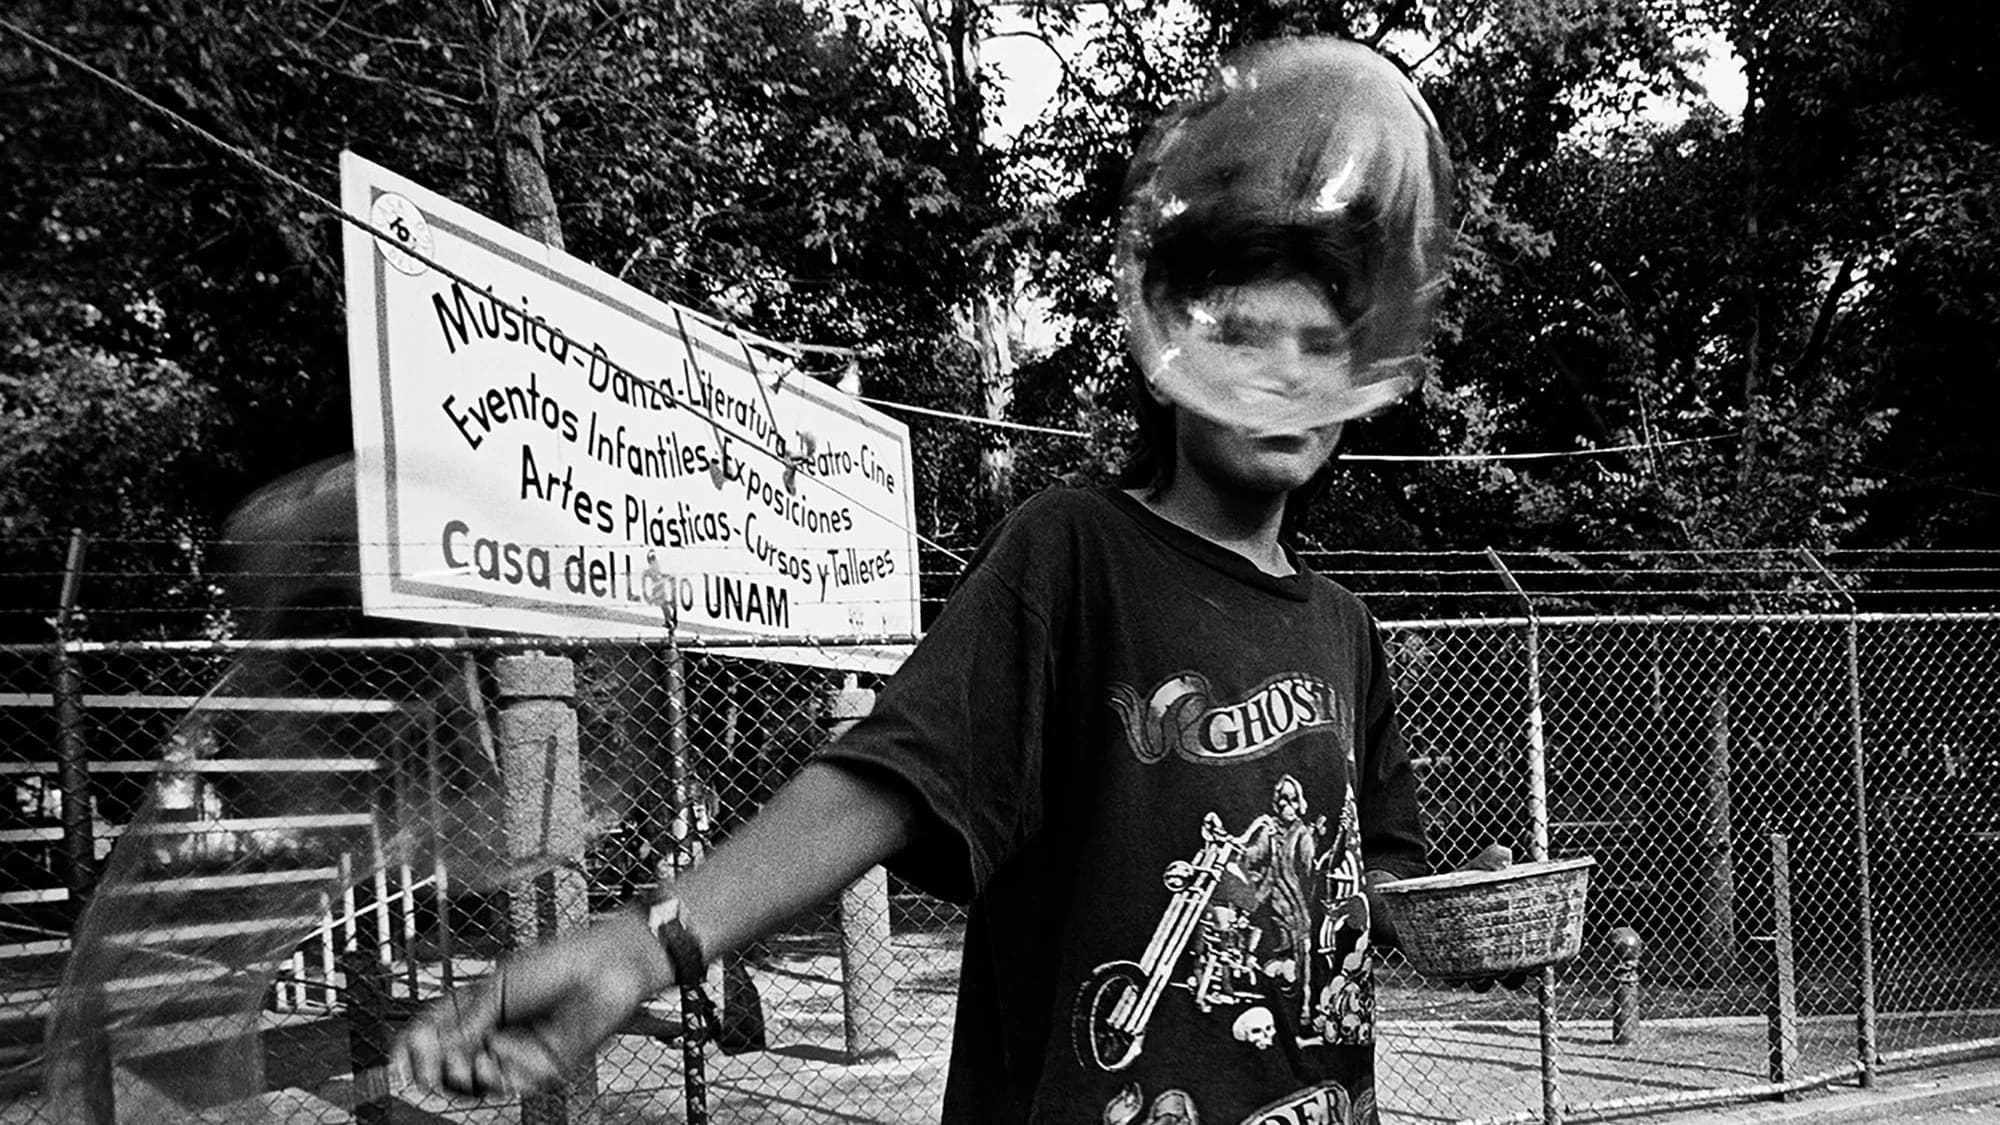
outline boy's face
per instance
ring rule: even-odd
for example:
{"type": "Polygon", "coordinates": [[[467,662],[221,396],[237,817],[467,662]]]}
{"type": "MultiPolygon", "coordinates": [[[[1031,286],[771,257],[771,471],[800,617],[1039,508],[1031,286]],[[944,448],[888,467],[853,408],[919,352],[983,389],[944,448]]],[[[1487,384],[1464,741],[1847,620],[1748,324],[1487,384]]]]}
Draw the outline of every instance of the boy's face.
{"type": "Polygon", "coordinates": [[[1292,437],[1375,413],[1403,397],[1414,386],[1411,378],[1357,362],[1354,333],[1323,282],[1287,275],[1216,287],[1176,307],[1160,296],[1153,305],[1159,332],[1139,356],[1154,398],[1255,437],[1292,437]]]}
{"type": "Polygon", "coordinates": [[[1301,279],[1277,278],[1215,289],[1192,301],[1171,332],[1160,375],[1150,383],[1155,398],[1176,408],[1181,458],[1216,483],[1267,493],[1287,492],[1306,483],[1331,457],[1348,414],[1337,405],[1369,391],[1351,385],[1350,340],[1347,328],[1324,289],[1301,279]]]}

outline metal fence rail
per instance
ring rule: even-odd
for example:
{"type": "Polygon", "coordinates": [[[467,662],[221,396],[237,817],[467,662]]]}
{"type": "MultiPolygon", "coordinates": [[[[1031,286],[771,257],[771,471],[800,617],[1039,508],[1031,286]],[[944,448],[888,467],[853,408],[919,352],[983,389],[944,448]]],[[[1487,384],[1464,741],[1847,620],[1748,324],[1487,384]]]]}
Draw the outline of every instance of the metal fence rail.
{"type": "MultiPolygon", "coordinates": [[[[815,668],[658,644],[404,639],[389,641],[19,646],[0,656],[0,1122],[55,1121],[44,1078],[105,1085],[96,1107],[133,1121],[205,1099],[262,1098],[274,1121],[382,1121],[392,1094],[464,1120],[681,1121],[680,1013],[672,997],[647,1010],[566,1093],[494,1115],[387,1088],[379,1069],[381,1037],[411,1003],[488,969],[507,948],[616,905],[731,831],[861,705],[869,684],[815,668]],[[115,1060],[41,1057],[63,972],[96,986],[92,1025],[116,1027],[115,1060]]],[[[1833,1081],[1874,1081],[1898,1061],[2000,1047],[2000,613],[1497,618],[1385,626],[1439,866],[1456,865],[1491,841],[1597,859],[1583,954],[1535,992],[1477,991],[1424,981],[1392,953],[1382,967],[1382,1093],[1389,1120],[1542,1121],[1762,1095],[1833,1081]],[[1623,928],[1638,940],[1636,988],[1618,940],[1623,928]]],[[[953,1012],[961,914],[878,875],[720,968],[724,1037],[707,1056],[714,1119],[934,1121],[953,1012]]]]}

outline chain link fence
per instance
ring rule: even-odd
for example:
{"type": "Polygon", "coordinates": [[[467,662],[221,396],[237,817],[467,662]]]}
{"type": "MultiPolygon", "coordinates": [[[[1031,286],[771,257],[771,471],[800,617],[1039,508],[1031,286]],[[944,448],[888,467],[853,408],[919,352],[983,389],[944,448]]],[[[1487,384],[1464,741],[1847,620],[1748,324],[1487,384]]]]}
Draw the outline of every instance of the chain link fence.
{"type": "MultiPolygon", "coordinates": [[[[617,907],[739,825],[866,697],[868,678],[705,649],[631,644],[399,639],[271,643],[12,646],[0,661],[0,1122],[228,1120],[387,1121],[396,1098],[449,1121],[683,1121],[682,1015],[673,996],[647,1007],[562,1094],[474,1109],[388,1085],[381,1049],[411,1007],[489,969],[506,950],[617,907]]],[[[1389,624],[1387,632],[1439,867],[1455,866],[1487,844],[1597,858],[1583,952],[1543,989],[1476,991],[1423,980],[1391,953],[1382,967],[1382,1094],[1389,1120],[1533,1121],[1761,1095],[1875,1074],[1902,1061],[2000,1046],[2000,614],[1587,617],[1389,624]],[[1547,801],[1531,800],[1539,752],[1547,801]]],[[[878,874],[715,970],[721,1034],[704,1053],[714,1119],[935,1121],[950,1035],[963,916],[878,874]]]]}
{"type": "MultiPolygon", "coordinates": [[[[1779,615],[1580,618],[1397,626],[1392,634],[1411,740],[1423,757],[1423,797],[1440,863],[1455,863],[1492,838],[1533,853],[1527,713],[1539,705],[1544,733],[1549,855],[1596,857],[1584,946],[1547,1005],[1562,1034],[1531,1053],[1511,1081],[1454,1087],[1452,1067],[1426,1067],[1424,1049],[1384,1058],[1409,1072],[1409,1088],[1451,1094],[1424,1107],[1449,1119],[1540,1120],[1545,1112],[1542,1078],[1551,1055],[1572,1118],[1635,1101],[1667,1107],[1843,1080],[1954,1047],[1992,1050],[2000,1040],[2000,791],[2000,617],[1964,614],[1932,617],[1779,615]],[[1621,927],[1639,942],[1638,1032],[1616,1043],[1621,927]],[[1540,699],[1530,694],[1530,654],[1537,664],[1540,699]]],[[[1490,1033],[1468,1012],[1414,991],[1409,1016],[1471,1050],[1519,1052],[1540,1030],[1535,995],[1492,1002],[1490,1033]]]]}

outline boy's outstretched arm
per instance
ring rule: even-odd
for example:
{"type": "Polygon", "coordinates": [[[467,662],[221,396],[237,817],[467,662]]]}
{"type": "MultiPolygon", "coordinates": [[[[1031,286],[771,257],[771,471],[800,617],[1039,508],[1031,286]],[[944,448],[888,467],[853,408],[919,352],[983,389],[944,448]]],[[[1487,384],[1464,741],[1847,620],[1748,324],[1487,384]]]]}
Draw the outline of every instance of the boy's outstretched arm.
{"type": "MultiPolygon", "coordinates": [[[[642,918],[630,911],[600,920],[585,930],[511,956],[491,976],[436,1001],[415,1019],[396,1044],[395,1065],[426,1088],[462,1095],[510,1094],[550,1085],[620,1027],[643,1001],[675,983],[669,962],[642,918]]],[[[804,910],[830,897],[909,842],[915,813],[912,796],[892,778],[828,763],[809,764],[753,818],[674,884],[683,922],[710,959],[739,948],[804,910]]]]}

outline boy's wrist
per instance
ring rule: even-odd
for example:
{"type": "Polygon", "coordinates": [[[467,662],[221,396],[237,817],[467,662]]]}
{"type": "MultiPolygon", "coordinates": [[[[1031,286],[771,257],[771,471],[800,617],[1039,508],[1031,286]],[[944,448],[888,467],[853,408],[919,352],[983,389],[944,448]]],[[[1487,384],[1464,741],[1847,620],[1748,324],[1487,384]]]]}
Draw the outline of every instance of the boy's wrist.
{"type": "Polygon", "coordinates": [[[647,925],[646,902],[642,900],[634,904],[636,908],[620,910],[604,918],[601,924],[612,931],[615,937],[616,954],[633,968],[645,997],[654,996],[666,990],[676,979],[672,964],[652,928],[647,925]]]}
{"type": "Polygon", "coordinates": [[[701,984],[707,960],[702,941],[689,924],[683,904],[670,888],[662,888],[659,892],[634,904],[636,912],[650,938],[654,955],[647,961],[654,974],[650,979],[657,991],[671,983],[687,986],[701,984]]]}

